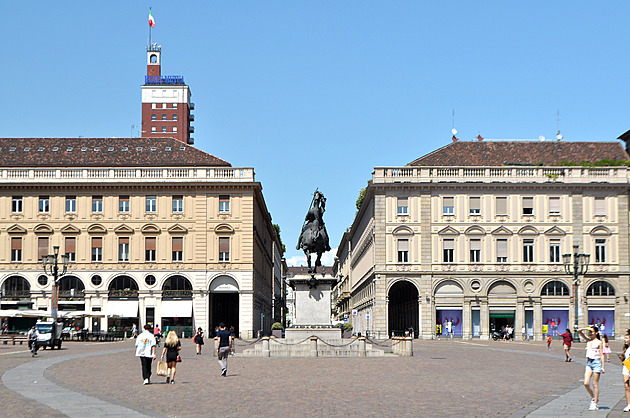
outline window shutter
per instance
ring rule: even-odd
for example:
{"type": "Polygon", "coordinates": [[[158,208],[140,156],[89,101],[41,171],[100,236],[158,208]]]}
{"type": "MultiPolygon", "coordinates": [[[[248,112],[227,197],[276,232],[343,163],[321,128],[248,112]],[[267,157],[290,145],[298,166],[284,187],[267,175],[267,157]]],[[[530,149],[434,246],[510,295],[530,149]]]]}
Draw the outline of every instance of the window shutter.
{"type": "Polygon", "coordinates": [[[445,249],[454,249],[455,245],[454,244],[454,239],[444,239],[444,244],[443,242],[444,248],[445,249]]]}
{"type": "Polygon", "coordinates": [[[22,239],[18,237],[14,237],[11,241],[11,249],[14,250],[21,250],[22,246],[22,239]]]}
{"type": "Polygon", "coordinates": [[[473,211],[475,211],[479,212],[481,209],[481,198],[479,197],[470,197],[470,201],[469,201],[471,213],[473,211]]]}
{"type": "Polygon", "coordinates": [[[220,237],[219,240],[219,252],[224,253],[228,253],[229,251],[229,238],[225,237],[220,237]]]}
{"type": "Polygon", "coordinates": [[[92,239],[92,248],[102,248],[102,242],[103,238],[101,237],[95,237],[93,238],[92,239]]]}
{"type": "Polygon", "coordinates": [[[48,255],[49,251],[49,238],[47,237],[40,237],[38,240],[38,260],[42,260],[42,256],[48,255]]]}
{"type": "Polygon", "coordinates": [[[596,197],[595,200],[595,215],[606,215],[606,211],[605,198],[601,197],[596,197]]]}
{"type": "Polygon", "coordinates": [[[123,237],[119,238],[119,244],[129,244],[129,238],[127,237],[123,237]]]}
{"type": "Polygon", "coordinates": [[[146,251],[147,250],[152,251],[156,250],[156,238],[154,237],[147,237],[145,240],[146,251]]]}
{"type": "Polygon", "coordinates": [[[481,250],[481,240],[479,239],[472,239],[470,242],[470,249],[473,250],[481,250]]]}
{"type": "Polygon", "coordinates": [[[497,242],[497,257],[507,257],[507,239],[498,239],[497,242]]]}
{"type": "Polygon", "coordinates": [[[552,213],[560,213],[560,198],[558,197],[551,197],[549,200],[549,212],[552,213]]]}
{"type": "Polygon", "coordinates": [[[65,239],[65,252],[68,253],[75,253],[76,251],[76,239],[73,237],[69,237],[65,239]]]}
{"type": "Polygon", "coordinates": [[[183,251],[183,238],[181,237],[173,237],[172,240],[172,251],[181,252],[183,251]]]}
{"type": "Polygon", "coordinates": [[[407,239],[399,239],[398,242],[398,251],[409,251],[409,240],[407,239]]]}
{"type": "Polygon", "coordinates": [[[499,215],[507,215],[507,198],[505,197],[497,197],[496,200],[496,214],[499,215]]]}

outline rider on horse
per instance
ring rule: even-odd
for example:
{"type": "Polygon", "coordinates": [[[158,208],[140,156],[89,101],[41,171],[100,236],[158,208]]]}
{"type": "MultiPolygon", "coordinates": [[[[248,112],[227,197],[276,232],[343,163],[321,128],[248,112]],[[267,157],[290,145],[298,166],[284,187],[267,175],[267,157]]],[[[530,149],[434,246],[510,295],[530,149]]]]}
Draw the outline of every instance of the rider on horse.
{"type": "Polygon", "coordinates": [[[325,207],[326,199],[322,193],[316,190],[314,196],[311,206],[306,214],[304,226],[303,226],[296,249],[302,249],[306,256],[309,269],[309,272],[316,273],[317,266],[321,266],[321,255],[325,252],[330,250],[329,240],[323,219],[323,215],[325,211],[325,207]],[[310,253],[317,253],[317,258],[315,263],[315,267],[311,272],[311,260],[310,253]]]}

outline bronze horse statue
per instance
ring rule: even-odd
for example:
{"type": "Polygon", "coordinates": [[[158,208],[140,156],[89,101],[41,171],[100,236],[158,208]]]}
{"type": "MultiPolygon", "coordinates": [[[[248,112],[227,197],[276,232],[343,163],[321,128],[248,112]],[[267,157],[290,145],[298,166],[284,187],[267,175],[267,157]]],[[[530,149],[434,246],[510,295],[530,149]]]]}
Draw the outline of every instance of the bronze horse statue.
{"type": "Polygon", "coordinates": [[[306,215],[304,224],[298,241],[297,250],[302,249],[306,255],[309,271],[309,273],[315,273],[318,266],[321,266],[321,257],[324,252],[330,251],[329,240],[323,219],[323,215],[325,211],[325,207],[326,199],[322,193],[316,190],[310,207],[306,215]],[[316,253],[317,257],[314,268],[311,271],[311,253],[316,253]]]}

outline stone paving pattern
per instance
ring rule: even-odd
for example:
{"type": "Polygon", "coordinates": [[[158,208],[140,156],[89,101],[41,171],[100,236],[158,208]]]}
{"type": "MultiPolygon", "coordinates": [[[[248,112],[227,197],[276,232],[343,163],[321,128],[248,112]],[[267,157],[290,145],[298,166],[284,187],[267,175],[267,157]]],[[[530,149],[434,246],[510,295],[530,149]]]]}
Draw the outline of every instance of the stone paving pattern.
{"type": "MultiPolygon", "coordinates": [[[[56,364],[47,369],[43,376],[62,387],[136,410],[173,417],[206,415],[243,416],[283,415],[288,416],[386,416],[451,415],[474,416],[524,416],[530,413],[537,416],[557,416],[565,408],[568,415],[575,415],[575,409],[589,416],[621,416],[623,390],[618,359],[612,357],[601,383],[607,382],[600,405],[606,408],[596,413],[588,412],[588,396],[582,385],[584,344],[579,344],[572,350],[577,361],[565,364],[563,352],[557,341],[554,351],[547,352],[545,344],[540,342],[431,341],[416,341],[414,358],[387,357],[375,359],[351,358],[272,358],[268,359],[236,357],[229,358],[229,376],[221,379],[219,367],[207,344],[202,356],[196,356],[191,340],[183,340],[182,361],[179,365],[175,385],[165,385],[161,377],[153,376],[153,385],[142,386],[140,362],[134,355],[132,340],[114,343],[67,343],[61,351],[40,350],[40,358],[32,360],[26,347],[0,346],[0,374],[24,363],[39,361],[46,358],[129,348],[127,352],[75,359],[56,364]]],[[[0,403],[7,416],[63,416],[58,412],[0,386],[0,403]]],[[[613,352],[621,349],[621,342],[612,342],[613,352]]]]}

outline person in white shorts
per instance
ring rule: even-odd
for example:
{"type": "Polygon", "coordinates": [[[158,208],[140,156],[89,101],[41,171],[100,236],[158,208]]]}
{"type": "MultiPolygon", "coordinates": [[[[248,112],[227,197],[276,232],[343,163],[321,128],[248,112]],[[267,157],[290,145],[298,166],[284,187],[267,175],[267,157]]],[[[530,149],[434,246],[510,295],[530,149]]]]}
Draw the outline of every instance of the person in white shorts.
{"type": "MultiPolygon", "coordinates": [[[[623,410],[625,412],[630,412],[630,372],[626,366],[622,364],[622,375],[624,384],[626,400],[627,400],[628,404],[623,410]]],[[[630,357],[630,334],[626,334],[624,337],[624,348],[622,353],[618,353],[619,358],[622,362],[630,357]]]]}

